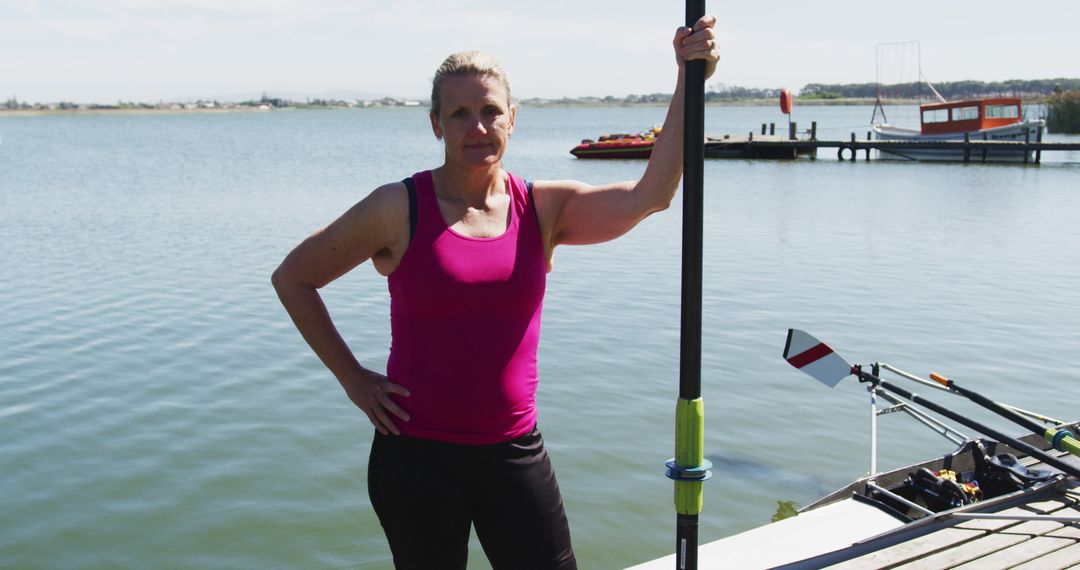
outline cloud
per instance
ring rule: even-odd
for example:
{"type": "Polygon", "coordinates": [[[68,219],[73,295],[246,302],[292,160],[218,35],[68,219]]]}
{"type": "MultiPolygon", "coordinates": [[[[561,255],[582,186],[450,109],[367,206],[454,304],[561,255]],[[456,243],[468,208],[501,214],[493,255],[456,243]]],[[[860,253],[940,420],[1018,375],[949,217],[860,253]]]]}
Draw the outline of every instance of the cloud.
{"type": "MultiPolygon", "coordinates": [[[[40,100],[81,99],[80,93],[109,93],[104,100],[282,89],[313,92],[342,88],[413,97],[425,95],[434,68],[452,51],[482,48],[499,58],[510,73],[516,95],[549,97],[662,92],[671,90],[674,74],[670,37],[684,17],[681,3],[644,0],[555,0],[527,3],[486,0],[419,0],[404,2],[373,0],[103,0],[92,3],[69,1],[0,0],[0,52],[18,56],[0,58],[0,89],[40,100]]],[[[991,81],[1001,76],[1067,76],[1067,60],[1049,43],[1068,36],[1077,8],[1040,24],[1046,32],[1027,36],[1023,53],[1007,42],[986,45],[977,58],[941,24],[919,21],[920,7],[936,5],[922,0],[890,17],[890,27],[880,27],[880,16],[859,10],[853,1],[831,3],[827,9],[814,4],[781,1],[777,4],[715,3],[722,60],[716,81],[732,85],[767,87],[785,84],[795,87],[810,82],[857,82],[874,80],[874,43],[905,38],[885,37],[916,29],[923,35],[923,67],[933,79],[950,80],[963,71],[991,81]]],[[[981,10],[973,16],[958,7],[944,12],[949,17],[964,13],[982,23],[988,18],[981,10]]],[[[1002,0],[986,0],[991,11],[1006,5],[1002,0]]],[[[1030,0],[1034,10],[1048,3],[1030,0]]]]}

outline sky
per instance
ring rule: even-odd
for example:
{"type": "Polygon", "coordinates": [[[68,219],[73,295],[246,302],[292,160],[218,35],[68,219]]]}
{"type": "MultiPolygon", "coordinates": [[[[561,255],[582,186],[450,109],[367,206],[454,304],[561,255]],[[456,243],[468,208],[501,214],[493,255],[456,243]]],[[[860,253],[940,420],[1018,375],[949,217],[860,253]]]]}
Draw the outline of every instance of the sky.
{"type": "MultiPolygon", "coordinates": [[[[685,5],[674,0],[398,0],[0,0],[0,101],[13,97],[29,102],[79,102],[154,101],[239,94],[297,92],[314,96],[342,90],[380,96],[426,99],[434,70],[448,54],[468,48],[492,52],[508,72],[516,98],[547,98],[641,94],[672,91],[675,75],[671,41],[675,28],[683,23],[685,5]]],[[[1080,0],[870,2],[847,0],[711,1],[705,8],[719,17],[717,29],[723,59],[710,85],[799,89],[808,83],[860,83],[876,81],[877,43],[920,41],[922,74],[933,82],[1080,77],[1075,25],[1080,19],[1080,0]]],[[[915,75],[918,65],[913,50],[892,66],[915,75]]]]}

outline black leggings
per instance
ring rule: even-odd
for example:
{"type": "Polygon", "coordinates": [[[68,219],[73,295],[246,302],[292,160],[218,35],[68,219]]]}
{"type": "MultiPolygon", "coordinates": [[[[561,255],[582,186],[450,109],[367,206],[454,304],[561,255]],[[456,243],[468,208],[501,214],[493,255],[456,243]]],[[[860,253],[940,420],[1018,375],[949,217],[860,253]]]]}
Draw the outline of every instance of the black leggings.
{"type": "Polygon", "coordinates": [[[575,569],[576,565],[562,499],[540,432],[534,428],[531,433],[506,443],[479,446],[452,444],[401,436],[375,434],[368,467],[368,487],[370,499],[387,537],[397,569],[465,569],[467,562],[470,524],[475,525],[478,538],[493,569],[575,569]]]}

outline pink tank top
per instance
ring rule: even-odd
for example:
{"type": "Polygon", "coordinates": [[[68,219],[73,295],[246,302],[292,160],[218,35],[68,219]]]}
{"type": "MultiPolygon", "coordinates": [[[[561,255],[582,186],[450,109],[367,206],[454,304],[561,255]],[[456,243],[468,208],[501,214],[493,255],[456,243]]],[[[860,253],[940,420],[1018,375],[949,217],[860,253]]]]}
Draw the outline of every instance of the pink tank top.
{"type": "Polygon", "coordinates": [[[396,400],[411,415],[411,421],[395,421],[404,435],[453,443],[481,445],[507,441],[527,434],[536,423],[537,353],[547,267],[538,220],[527,186],[521,178],[508,174],[507,189],[511,200],[509,225],[503,235],[492,238],[471,238],[449,229],[440,212],[430,171],[414,174],[417,220],[415,232],[397,269],[387,278],[391,299],[391,347],[387,367],[388,379],[409,388],[411,396],[396,400]]]}

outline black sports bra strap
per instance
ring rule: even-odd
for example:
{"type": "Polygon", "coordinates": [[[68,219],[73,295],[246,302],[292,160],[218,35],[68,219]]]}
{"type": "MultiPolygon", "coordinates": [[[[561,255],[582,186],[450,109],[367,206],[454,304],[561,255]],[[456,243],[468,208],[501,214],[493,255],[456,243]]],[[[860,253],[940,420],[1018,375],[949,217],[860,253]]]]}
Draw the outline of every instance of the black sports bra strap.
{"type": "Polygon", "coordinates": [[[531,208],[538,221],[540,217],[536,208],[535,198],[533,192],[533,185],[532,181],[525,180],[529,202],[531,208]]]}
{"type": "Polygon", "coordinates": [[[416,191],[412,177],[408,177],[402,181],[407,187],[409,206],[410,242],[415,233],[418,223],[418,219],[416,191]]]}

